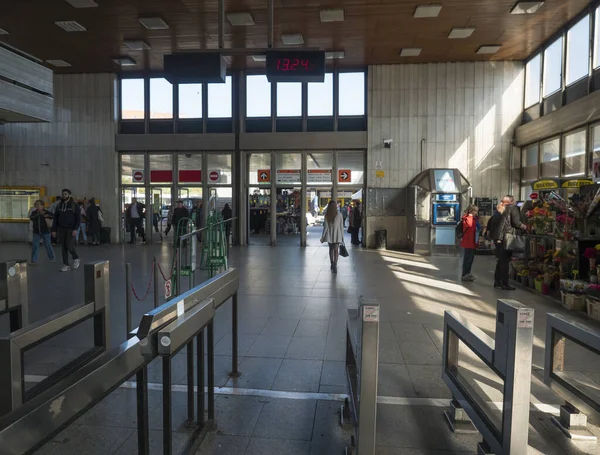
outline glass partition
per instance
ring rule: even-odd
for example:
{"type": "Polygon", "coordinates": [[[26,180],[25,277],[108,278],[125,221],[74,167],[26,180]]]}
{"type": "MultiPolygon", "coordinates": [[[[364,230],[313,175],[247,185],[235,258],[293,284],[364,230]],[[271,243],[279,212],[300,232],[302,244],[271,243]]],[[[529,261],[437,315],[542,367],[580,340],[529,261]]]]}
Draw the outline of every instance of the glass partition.
{"type": "Polygon", "coordinates": [[[271,153],[251,153],[249,156],[248,179],[248,183],[252,185],[263,184],[270,184],[271,180],[271,153]],[[264,175],[258,175],[262,171],[269,171],[264,175]]]}
{"type": "Polygon", "coordinates": [[[121,119],[144,119],[145,111],[144,79],[139,78],[137,79],[121,79],[121,119]]]}
{"type": "Polygon", "coordinates": [[[178,183],[195,184],[200,184],[202,181],[202,153],[187,153],[183,154],[181,152],[178,156],[178,183]]]}
{"type": "Polygon", "coordinates": [[[333,181],[333,152],[307,152],[307,173],[306,180],[308,185],[314,185],[331,184],[333,181]]]}
{"type": "Polygon", "coordinates": [[[307,95],[308,99],[307,114],[309,117],[314,116],[333,116],[333,73],[326,73],[324,82],[320,83],[308,83],[308,93],[307,95]]]}
{"type": "Polygon", "coordinates": [[[153,184],[159,183],[161,184],[173,182],[173,154],[150,154],[149,158],[150,164],[150,183],[153,184]]]}
{"type": "Polygon", "coordinates": [[[523,182],[528,182],[537,180],[539,175],[539,147],[537,143],[525,148],[522,156],[523,178],[523,182]]]}
{"type": "Polygon", "coordinates": [[[364,152],[358,151],[341,151],[337,153],[338,183],[342,185],[347,184],[356,185],[364,183],[364,171],[365,167],[364,158],[364,152]]]}
{"type": "Polygon", "coordinates": [[[278,185],[297,184],[301,183],[302,155],[301,153],[277,153],[275,158],[276,164],[276,182],[278,185]]]}
{"type": "Polygon", "coordinates": [[[573,177],[584,176],[586,171],[585,159],[586,151],[586,129],[564,135],[563,140],[564,142],[563,151],[563,177],[573,177]]]}
{"type": "Polygon", "coordinates": [[[202,84],[179,84],[178,89],[179,98],[178,102],[179,104],[178,117],[182,119],[195,119],[202,118],[202,84]]]}
{"type": "Polygon", "coordinates": [[[562,76],[562,37],[560,37],[544,51],[543,84],[543,96],[546,97],[556,92],[561,89],[562,84],[561,80],[562,76]]]}
{"type": "Polygon", "coordinates": [[[144,154],[140,153],[141,154],[121,154],[121,183],[126,184],[136,184],[143,185],[146,179],[144,166],[144,154]]]}
{"type": "Polygon", "coordinates": [[[340,116],[360,116],[365,115],[365,72],[353,72],[351,73],[339,73],[339,97],[338,101],[339,113],[340,116]]]}
{"type": "Polygon", "coordinates": [[[271,85],[266,76],[264,75],[248,75],[246,78],[246,115],[248,118],[263,117],[271,117],[271,85]]]}
{"type": "Polygon", "coordinates": [[[302,114],[302,83],[277,83],[277,117],[300,117],[302,114]]]}
{"type": "Polygon", "coordinates": [[[208,153],[207,162],[207,182],[210,184],[232,184],[232,158],[231,153],[208,153]]]}
{"type": "Polygon", "coordinates": [[[232,77],[227,75],[225,83],[212,83],[208,84],[208,118],[230,118],[232,115],[232,77]]]}
{"type": "Polygon", "coordinates": [[[152,78],[150,81],[150,119],[171,119],[173,116],[173,89],[172,84],[163,78],[152,78]]]}
{"type": "Polygon", "coordinates": [[[566,82],[567,86],[583,78],[588,76],[589,70],[589,56],[590,42],[589,38],[590,24],[590,15],[586,16],[570,28],[567,34],[567,50],[566,73],[566,82]]]}
{"type": "Polygon", "coordinates": [[[540,102],[540,88],[541,66],[541,57],[539,53],[527,63],[526,68],[525,95],[525,109],[540,102]]]}
{"type": "Polygon", "coordinates": [[[540,152],[541,170],[540,177],[554,178],[558,178],[560,174],[560,138],[555,138],[541,144],[540,152]]]}

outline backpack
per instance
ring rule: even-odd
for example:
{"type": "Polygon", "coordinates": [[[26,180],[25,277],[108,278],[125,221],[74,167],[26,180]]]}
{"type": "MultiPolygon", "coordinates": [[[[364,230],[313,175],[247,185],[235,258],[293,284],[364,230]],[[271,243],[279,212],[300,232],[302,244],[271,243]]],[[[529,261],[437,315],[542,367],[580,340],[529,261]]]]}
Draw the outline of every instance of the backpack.
{"type": "Polygon", "coordinates": [[[455,230],[456,238],[458,239],[462,239],[464,234],[463,221],[463,219],[461,219],[461,220],[456,226],[455,230]]]}

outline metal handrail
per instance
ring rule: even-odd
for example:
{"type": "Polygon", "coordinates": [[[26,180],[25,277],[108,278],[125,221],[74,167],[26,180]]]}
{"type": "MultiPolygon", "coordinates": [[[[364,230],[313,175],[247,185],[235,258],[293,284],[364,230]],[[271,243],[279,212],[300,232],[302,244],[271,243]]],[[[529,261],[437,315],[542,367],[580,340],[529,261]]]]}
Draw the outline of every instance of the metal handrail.
{"type": "Polygon", "coordinates": [[[27,277],[27,260],[14,260],[0,263],[0,315],[9,314],[9,331],[13,332],[22,328],[28,323],[28,300],[27,277]]]}
{"type": "Polygon", "coordinates": [[[189,233],[184,234],[179,237],[180,240],[185,240],[203,231],[215,226],[238,219],[238,217],[234,217],[229,219],[221,221],[217,223],[213,223],[209,225],[199,229],[193,231],[189,233]]]}

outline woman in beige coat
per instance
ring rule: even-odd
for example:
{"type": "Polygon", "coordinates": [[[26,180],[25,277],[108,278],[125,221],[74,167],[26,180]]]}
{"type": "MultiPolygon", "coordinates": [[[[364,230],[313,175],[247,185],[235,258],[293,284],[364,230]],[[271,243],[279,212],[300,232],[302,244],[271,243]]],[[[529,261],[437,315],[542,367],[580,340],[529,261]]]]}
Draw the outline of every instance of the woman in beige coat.
{"type": "Polygon", "coordinates": [[[331,264],[331,269],[333,273],[337,273],[337,266],[339,255],[339,247],[340,243],[343,243],[343,217],[337,208],[337,204],[332,199],[329,203],[326,209],[325,218],[321,240],[321,243],[327,242],[329,245],[329,253],[331,264]]]}

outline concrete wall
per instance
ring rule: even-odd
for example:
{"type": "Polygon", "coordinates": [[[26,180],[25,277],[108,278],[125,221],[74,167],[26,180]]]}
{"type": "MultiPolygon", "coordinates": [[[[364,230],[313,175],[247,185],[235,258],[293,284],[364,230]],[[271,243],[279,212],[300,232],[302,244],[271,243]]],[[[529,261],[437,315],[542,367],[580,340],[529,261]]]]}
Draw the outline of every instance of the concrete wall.
{"type": "MultiPolygon", "coordinates": [[[[424,168],[439,167],[459,168],[471,183],[474,196],[498,196],[509,191],[510,150],[514,129],[519,123],[522,110],[524,70],[521,62],[478,62],[411,65],[386,65],[369,67],[368,96],[368,187],[403,188],[421,171],[421,140],[425,139],[423,146],[424,168]],[[383,139],[393,139],[392,149],[383,146],[383,139]],[[384,171],[384,177],[376,177],[376,170],[384,171]]],[[[374,229],[388,229],[388,239],[392,238],[402,246],[406,222],[399,216],[367,219],[368,245],[372,244],[374,229]]]]}
{"type": "MultiPolygon", "coordinates": [[[[119,217],[118,208],[117,154],[115,150],[116,116],[116,78],[114,74],[78,74],[74,75],[55,75],[54,82],[55,110],[53,123],[45,124],[19,123],[4,125],[5,148],[4,159],[0,161],[0,173],[3,177],[2,185],[15,186],[45,186],[48,195],[60,194],[62,188],[70,188],[76,197],[95,197],[99,199],[106,220],[104,225],[112,228],[113,242],[116,238],[119,217]]],[[[2,223],[0,227],[0,241],[23,241],[27,239],[29,225],[2,223]]]]}

